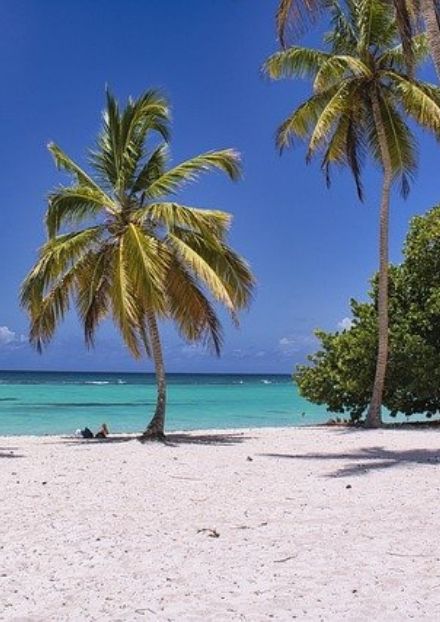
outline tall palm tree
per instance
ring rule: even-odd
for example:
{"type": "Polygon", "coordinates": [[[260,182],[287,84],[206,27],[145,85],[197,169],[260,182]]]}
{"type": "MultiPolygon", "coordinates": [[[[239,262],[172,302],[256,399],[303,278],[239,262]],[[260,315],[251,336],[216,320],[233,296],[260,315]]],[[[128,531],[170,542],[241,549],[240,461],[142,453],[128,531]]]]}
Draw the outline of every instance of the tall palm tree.
{"type": "MultiPolygon", "coordinates": [[[[278,130],[277,143],[281,150],[292,145],[296,138],[308,141],[307,161],[320,152],[322,156],[322,167],[329,184],[331,166],[336,164],[348,166],[353,174],[359,198],[363,197],[361,174],[364,158],[367,153],[380,165],[383,173],[383,181],[380,214],[378,309],[378,354],[373,393],[366,421],[367,426],[377,427],[381,424],[381,405],[388,353],[388,229],[391,187],[394,181],[400,181],[402,193],[406,196],[417,165],[415,139],[406,121],[407,116],[440,138],[440,89],[410,77],[405,69],[404,53],[401,46],[395,46],[397,32],[395,21],[385,5],[378,0],[349,1],[347,13],[341,6],[332,8],[333,29],[326,38],[328,45],[326,50],[293,47],[270,56],[263,69],[273,79],[310,76],[313,80],[313,94],[288,117],[278,130]]],[[[421,59],[428,53],[425,38],[419,35],[413,43],[416,61],[421,59]]]]}
{"type": "Polygon", "coordinates": [[[97,326],[107,317],[112,317],[133,357],[151,356],[154,362],[157,380],[157,400],[155,413],[144,433],[144,438],[161,438],[164,433],[166,401],[166,379],[158,323],[162,319],[172,320],[184,338],[191,342],[202,342],[219,354],[222,341],[222,329],[211,298],[225,306],[237,322],[237,312],[249,305],[254,281],[248,265],[226,242],[231,215],[220,211],[198,209],[179,204],[172,197],[185,183],[196,180],[200,173],[215,169],[222,171],[235,181],[240,175],[239,155],[231,149],[207,152],[168,169],[168,149],[165,141],[151,145],[151,138],[168,139],[168,103],[157,91],[149,91],[120,110],[117,101],[108,93],[102,131],[94,149],[89,152],[90,174],[79,166],[55,144],[48,145],[57,166],[71,176],[73,184],[58,187],[50,194],[46,218],[48,240],[41,248],[38,259],[22,285],[21,303],[30,316],[30,340],[40,352],[50,341],[73,300],[83,326],[86,345],[93,346],[97,326]]]}

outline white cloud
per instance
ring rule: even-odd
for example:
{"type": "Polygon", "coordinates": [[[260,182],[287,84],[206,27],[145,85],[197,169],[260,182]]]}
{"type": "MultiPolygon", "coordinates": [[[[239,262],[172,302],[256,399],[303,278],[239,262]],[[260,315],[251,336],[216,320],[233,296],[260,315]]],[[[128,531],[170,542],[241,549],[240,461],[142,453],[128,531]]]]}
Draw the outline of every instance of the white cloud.
{"type": "Polygon", "coordinates": [[[353,327],[354,323],[353,319],[348,317],[344,317],[340,322],[338,322],[337,326],[339,330],[349,330],[353,327]]]}
{"type": "Polygon", "coordinates": [[[291,337],[282,337],[281,339],[280,337],[279,343],[281,347],[289,346],[295,343],[295,339],[291,337]]]}
{"type": "Polygon", "coordinates": [[[279,338],[277,352],[283,356],[292,356],[299,353],[308,352],[316,343],[316,339],[314,335],[302,334],[298,334],[294,335],[289,335],[279,338]]]}
{"type": "Polygon", "coordinates": [[[6,345],[14,342],[17,338],[17,336],[15,332],[10,330],[7,326],[0,326],[0,345],[6,345]]]}
{"type": "Polygon", "coordinates": [[[0,348],[4,348],[9,350],[19,348],[28,341],[25,335],[18,334],[6,326],[0,326],[0,348]]]}
{"type": "Polygon", "coordinates": [[[179,347],[178,352],[179,350],[180,354],[186,358],[193,358],[201,356],[206,356],[207,352],[205,348],[199,344],[186,344],[179,347]]]}
{"type": "Polygon", "coordinates": [[[283,354],[289,356],[297,352],[301,349],[301,340],[296,337],[292,336],[285,336],[280,338],[278,343],[279,345],[279,351],[283,354]]]}

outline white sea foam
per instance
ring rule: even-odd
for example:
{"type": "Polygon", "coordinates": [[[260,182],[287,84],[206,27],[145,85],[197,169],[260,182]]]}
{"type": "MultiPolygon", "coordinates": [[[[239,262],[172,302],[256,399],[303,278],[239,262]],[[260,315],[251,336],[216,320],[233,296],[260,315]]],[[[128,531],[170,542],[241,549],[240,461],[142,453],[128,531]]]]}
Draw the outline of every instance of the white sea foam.
{"type": "Polygon", "coordinates": [[[92,385],[107,385],[111,383],[108,381],[85,381],[84,385],[85,384],[92,385]]]}

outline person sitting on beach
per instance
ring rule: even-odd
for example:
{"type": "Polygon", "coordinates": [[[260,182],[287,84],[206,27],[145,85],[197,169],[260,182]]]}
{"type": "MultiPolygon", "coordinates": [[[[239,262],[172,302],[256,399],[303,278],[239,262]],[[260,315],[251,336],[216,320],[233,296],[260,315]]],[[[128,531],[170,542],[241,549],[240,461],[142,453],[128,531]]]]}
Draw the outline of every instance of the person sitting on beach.
{"type": "Polygon", "coordinates": [[[90,439],[94,437],[93,432],[87,427],[83,428],[85,429],[77,429],[75,433],[75,436],[79,438],[81,437],[86,439],[90,439]]]}
{"type": "Polygon", "coordinates": [[[105,438],[109,435],[109,431],[106,423],[103,423],[101,427],[95,435],[93,433],[87,426],[83,430],[79,429],[75,432],[75,436],[80,437],[87,439],[100,438],[105,438]]]}
{"type": "Polygon", "coordinates": [[[94,438],[105,438],[109,435],[109,431],[107,426],[106,423],[103,423],[101,427],[97,433],[96,434],[94,438]]]}

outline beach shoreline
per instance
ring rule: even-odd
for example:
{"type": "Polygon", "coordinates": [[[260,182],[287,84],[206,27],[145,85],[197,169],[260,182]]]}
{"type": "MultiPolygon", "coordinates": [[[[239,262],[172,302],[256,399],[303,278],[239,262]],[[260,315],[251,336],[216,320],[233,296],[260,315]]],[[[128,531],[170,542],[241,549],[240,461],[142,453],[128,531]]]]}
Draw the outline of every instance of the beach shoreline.
{"type": "Polygon", "coordinates": [[[99,442],[57,436],[0,438],[0,483],[3,525],[0,562],[1,621],[96,620],[246,621],[293,620],[433,620],[438,616],[438,597],[440,546],[437,542],[440,457],[438,432],[432,429],[362,430],[329,426],[279,428],[251,428],[203,430],[170,434],[169,444],[137,442],[131,434],[99,442]]]}

